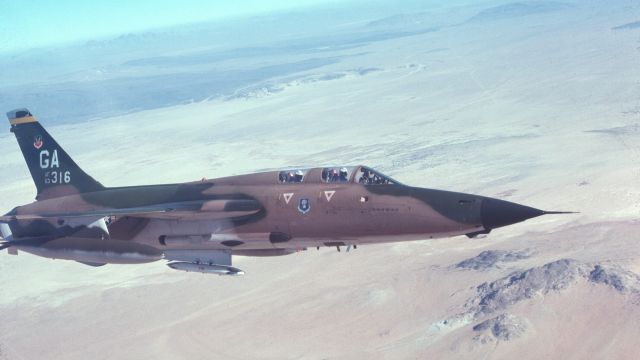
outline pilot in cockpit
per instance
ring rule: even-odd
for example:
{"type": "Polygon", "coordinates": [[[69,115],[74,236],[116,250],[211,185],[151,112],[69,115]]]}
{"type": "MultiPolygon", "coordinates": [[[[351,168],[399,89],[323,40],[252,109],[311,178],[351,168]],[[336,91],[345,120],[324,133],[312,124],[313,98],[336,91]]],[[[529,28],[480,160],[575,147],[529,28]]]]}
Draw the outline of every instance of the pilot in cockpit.
{"type": "Polygon", "coordinates": [[[365,185],[371,184],[371,174],[369,170],[367,169],[363,169],[362,172],[363,172],[360,178],[359,179],[359,183],[362,184],[367,184],[365,185]]]}
{"type": "Polygon", "coordinates": [[[333,169],[330,174],[330,182],[337,182],[339,178],[338,171],[335,169],[333,169]]]}
{"type": "Polygon", "coordinates": [[[330,174],[329,169],[325,168],[322,171],[321,177],[323,181],[328,182],[329,182],[329,176],[330,174]]]}
{"type": "Polygon", "coordinates": [[[339,180],[337,181],[343,182],[347,182],[348,180],[348,171],[346,167],[344,167],[340,169],[339,176],[339,180]]]}

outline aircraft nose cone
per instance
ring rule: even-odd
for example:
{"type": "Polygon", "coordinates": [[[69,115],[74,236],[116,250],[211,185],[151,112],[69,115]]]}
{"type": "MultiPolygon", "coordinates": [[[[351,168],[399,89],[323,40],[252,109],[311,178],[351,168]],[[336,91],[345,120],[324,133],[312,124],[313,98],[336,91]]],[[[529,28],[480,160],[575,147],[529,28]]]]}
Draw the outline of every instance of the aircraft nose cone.
{"type": "Polygon", "coordinates": [[[490,198],[486,198],[482,200],[481,211],[481,217],[483,225],[487,230],[493,229],[513,224],[524,221],[528,219],[543,215],[546,213],[544,211],[534,208],[506,201],[490,198]]]}

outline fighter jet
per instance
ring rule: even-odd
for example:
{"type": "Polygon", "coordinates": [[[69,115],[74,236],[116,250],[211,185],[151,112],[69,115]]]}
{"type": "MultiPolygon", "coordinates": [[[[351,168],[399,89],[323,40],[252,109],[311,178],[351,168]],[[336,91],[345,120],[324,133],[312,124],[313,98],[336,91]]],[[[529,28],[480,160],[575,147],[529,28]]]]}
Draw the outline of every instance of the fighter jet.
{"type": "Polygon", "coordinates": [[[495,229],[543,215],[556,213],[484,196],[407,186],[367,166],[334,166],[306,169],[290,169],[174,184],[121,187],[105,187],[81,169],[26,108],[7,112],[11,129],[16,137],[37,190],[36,201],[15,208],[0,218],[1,250],[7,248],[10,254],[16,255],[21,251],[48,258],[72,260],[92,266],[110,264],[134,264],[165,260],[171,269],[223,275],[242,275],[243,271],[232,266],[232,256],[281,256],[312,248],[327,247],[349,250],[359,245],[440,238],[464,235],[475,237],[487,234],[495,229]]]}

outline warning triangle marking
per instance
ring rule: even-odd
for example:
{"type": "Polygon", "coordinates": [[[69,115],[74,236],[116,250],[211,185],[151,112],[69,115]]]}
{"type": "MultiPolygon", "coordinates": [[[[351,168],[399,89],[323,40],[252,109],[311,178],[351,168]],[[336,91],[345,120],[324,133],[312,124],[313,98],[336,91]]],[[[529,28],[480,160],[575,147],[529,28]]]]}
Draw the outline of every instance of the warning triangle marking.
{"type": "Polygon", "coordinates": [[[335,190],[330,190],[332,191],[324,191],[325,196],[328,202],[330,202],[335,193],[335,190]]]}
{"type": "Polygon", "coordinates": [[[289,204],[290,201],[294,194],[295,193],[284,193],[283,196],[286,203],[287,204],[289,204]]]}

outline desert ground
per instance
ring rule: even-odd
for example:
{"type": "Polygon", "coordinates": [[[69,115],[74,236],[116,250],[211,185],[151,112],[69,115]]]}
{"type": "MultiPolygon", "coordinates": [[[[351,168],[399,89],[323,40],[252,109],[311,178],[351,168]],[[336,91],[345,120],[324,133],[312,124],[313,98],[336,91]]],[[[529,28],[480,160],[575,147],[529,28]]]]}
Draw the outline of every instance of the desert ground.
{"type": "MultiPolygon", "coordinates": [[[[418,359],[637,359],[640,346],[640,4],[636,2],[487,2],[377,15],[357,22],[359,32],[345,40],[334,27],[330,40],[314,35],[314,44],[265,52],[210,49],[190,44],[188,49],[156,48],[153,57],[134,51],[104,58],[96,67],[56,68],[57,73],[26,81],[13,73],[0,91],[2,108],[28,107],[80,166],[107,186],[180,182],[287,167],[367,164],[409,185],[481,194],[549,210],[571,210],[580,214],[545,216],[495,231],[483,239],[454,238],[365,246],[348,252],[314,248],[284,257],[233,259],[247,274],[233,278],[173,271],[161,262],[144,265],[110,265],[98,268],[21,253],[17,256],[0,253],[0,359],[418,359]],[[245,77],[214,89],[208,79],[235,79],[235,75],[245,77]],[[110,103],[96,109],[87,93],[110,103]]],[[[0,204],[3,212],[33,200],[35,190],[12,133],[0,133],[0,204]]],[[[7,68],[17,68],[38,53],[5,61],[7,68]]],[[[100,43],[77,45],[95,49],[100,43]]],[[[120,41],[149,41],[144,37],[120,41]]]]}

